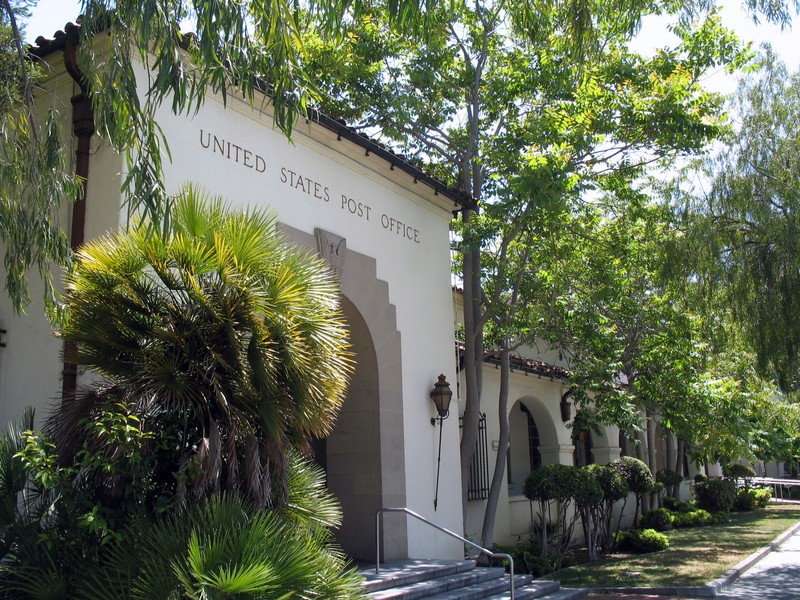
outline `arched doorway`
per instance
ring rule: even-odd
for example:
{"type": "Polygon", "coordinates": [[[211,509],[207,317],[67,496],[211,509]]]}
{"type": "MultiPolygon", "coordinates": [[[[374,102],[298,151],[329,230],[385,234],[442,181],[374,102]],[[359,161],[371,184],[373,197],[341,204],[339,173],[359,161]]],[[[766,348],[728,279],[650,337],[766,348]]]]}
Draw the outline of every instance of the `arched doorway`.
{"type": "Polygon", "coordinates": [[[326,470],[328,487],[340,502],[343,514],[342,526],[334,532],[339,545],[353,558],[366,558],[374,555],[374,519],[369,518],[382,506],[381,489],[380,412],[377,363],[375,349],[365,322],[351,302],[344,298],[342,304],[349,328],[351,349],[354,355],[355,368],[344,403],[338,417],[334,430],[330,436],[316,445],[316,460],[326,470]]]}
{"type": "MultiPolygon", "coordinates": [[[[342,293],[342,309],[350,330],[351,349],[355,355],[356,365],[343,406],[331,436],[317,445],[318,461],[326,470],[328,486],[340,502],[343,514],[343,525],[334,533],[343,550],[354,560],[375,561],[375,514],[379,507],[406,507],[406,479],[401,346],[401,337],[397,327],[396,309],[389,300],[388,284],[377,277],[376,263],[373,258],[347,248],[345,240],[325,231],[325,240],[336,248],[335,257],[321,253],[339,279],[342,293]]],[[[383,560],[400,559],[409,556],[406,519],[391,519],[384,522],[381,551],[383,560]]],[[[287,237],[304,248],[317,248],[320,238],[284,225],[287,237]]]]}

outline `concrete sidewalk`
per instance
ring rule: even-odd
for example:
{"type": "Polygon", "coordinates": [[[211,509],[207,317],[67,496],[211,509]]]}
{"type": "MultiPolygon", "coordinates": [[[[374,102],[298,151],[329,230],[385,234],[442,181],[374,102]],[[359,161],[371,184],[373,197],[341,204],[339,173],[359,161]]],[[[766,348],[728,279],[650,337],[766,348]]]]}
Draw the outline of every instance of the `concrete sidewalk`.
{"type": "Polygon", "coordinates": [[[717,598],[744,600],[800,600],[800,533],[796,533],[777,549],[768,554],[746,572],[729,587],[718,594],[717,598]]]}

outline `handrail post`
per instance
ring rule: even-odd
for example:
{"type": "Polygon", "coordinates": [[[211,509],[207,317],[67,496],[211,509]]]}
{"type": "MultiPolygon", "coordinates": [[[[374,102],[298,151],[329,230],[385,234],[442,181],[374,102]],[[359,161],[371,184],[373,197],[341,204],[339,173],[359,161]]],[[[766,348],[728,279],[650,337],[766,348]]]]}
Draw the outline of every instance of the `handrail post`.
{"type": "Polygon", "coordinates": [[[412,517],[454,538],[488,556],[494,558],[503,558],[508,560],[509,564],[509,568],[510,600],[515,600],[514,577],[514,561],[511,555],[504,553],[496,553],[484,548],[465,538],[445,528],[438,525],[405,507],[391,508],[385,507],[379,508],[376,512],[376,574],[380,574],[380,537],[381,515],[385,512],[400,512],[412,517]]]}
{"type": "Polygon", "coordinates": [[[380,537],[381,517],[382,511],[379,509],[376,513],[376,574],[380,574],[380,537]]]}

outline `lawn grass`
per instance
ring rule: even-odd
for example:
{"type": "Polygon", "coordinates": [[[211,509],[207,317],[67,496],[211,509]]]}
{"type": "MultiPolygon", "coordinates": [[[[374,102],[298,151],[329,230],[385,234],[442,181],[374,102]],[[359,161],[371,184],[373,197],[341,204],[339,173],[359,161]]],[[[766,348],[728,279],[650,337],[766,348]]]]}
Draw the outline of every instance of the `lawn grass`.
{"type": "Polygon", "coordinates": [[[780,505],[774,504],[765,509],[747,513],[732,513],[728,524],[707,527],[683,529],[666,532],[670,542],[670,548],[661,552],[639,555],[614,555],[598,562],[571,567],[548,575],[547,579],[557,579],[563,586],[601,588],[614,587],[690,586],[707,584],[748,556],[773,540],[781,533],[800,521],[800,509],[795,505],[780,505]]]}

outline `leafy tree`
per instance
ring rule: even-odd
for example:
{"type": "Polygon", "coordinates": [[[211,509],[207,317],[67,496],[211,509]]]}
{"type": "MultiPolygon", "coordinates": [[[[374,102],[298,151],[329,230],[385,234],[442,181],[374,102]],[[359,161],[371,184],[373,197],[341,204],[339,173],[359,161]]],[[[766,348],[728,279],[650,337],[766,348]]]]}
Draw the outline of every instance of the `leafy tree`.
{"type": "Polygon", "coordinates": [[[614,505],[620,500],[627,498],[629,490],[627,482],[617,469],[609,465],[592,464],[582,467],[596,479],[602,491],[602,501],[591,508],[592,513],[591,517],[594,523],[595,543],[595,548],[601,552],[610,552],[612,544],[612,519],[614,505]]]}
{"type": "Polygon", "coordinates": [[[629,490],[636,496],[636,506],[634,516],[634,523],[638,522],[638,518],[644,494],[649,493],[653,488],[655,481],[647,465],[641,460],[631,457],[624,456],[609,463],[613,468],[618,471],[625,480],[629,490]]]}
{"type": "Polygon", "coordinates": [[[523,493],[529,500],[539,502],[539,523],[542,539],[542,557],[561,556],[568,548],[579,512],[574,510],[570,515],[570,510],[576,490],[586,479],[578,474],[579,469],[571,465],[549,464],[532,471],[524,482],[523,493]]]}
{"type": "MultiPolygon", "coordinates": [[[[464,334],[466,345],[464,364],[466,401],[461,449],[462,482],[466,485],[481,406],[481,371],[486,335],[502,356],[535,339],[551,337],[552,307],[569,296],[559,260],[577,265],[594,249],[550,243],[573,233],[560,222],[579,210],[575,202],[591,189],[631,187],[644,166],[667,156],[696,151],[719,133],[720,99],[701,90],[701,74],[720,64],[740,67],[748,54],[735,37],[721,27],[713,11],[694,28],[685,22],[677,29],[682,43],[649,59],[629,53],[623,43],[633,35],[642,14],[651,7],[629,3],[623,10],[603,4],[590,7],[591,26],[571,13],[573,5],[558,3],[539,4],[534,15],[527,5],[474,2],[432,11],[425,42],[393,32],[379,6],[347,23],[348,45],[330,48],[311,32],[305,48],[310,71],[318,72],[326,110],[400,145],[403,150],[425,161],[433,172],[477,198],[481,212],[469,206],[461,215],[459,269],[465,297],[464,334]]],[[[492,542],[494,509],[501,485],[499,479],[492,485],[481,537],[484,544],[492,542]]],[[[500,391],[501,440],[495,472],[500,479],[504,471],[505,391],[500,391]]]]}
{"type": "Polygon", "coordinates": [[[698,270],[711,300],[729,307],[733,321],[740,327],[745,343],[755,352],[758,375],[776,382],[785,393],[797,391],[800,372],[800,326],[797,319],[800,251],[797,246],[800,199],[796,183],[800,174],[800,139],[798,135],[800,98],[800,74],[789,75],[773,54],[766,54],[763,69],[743,81],[733,100],[734,130],[718,154],[705,165],[710,182],[708,192],[694,191],[683,197],[692,211],[699,255],[698,270]]]}

